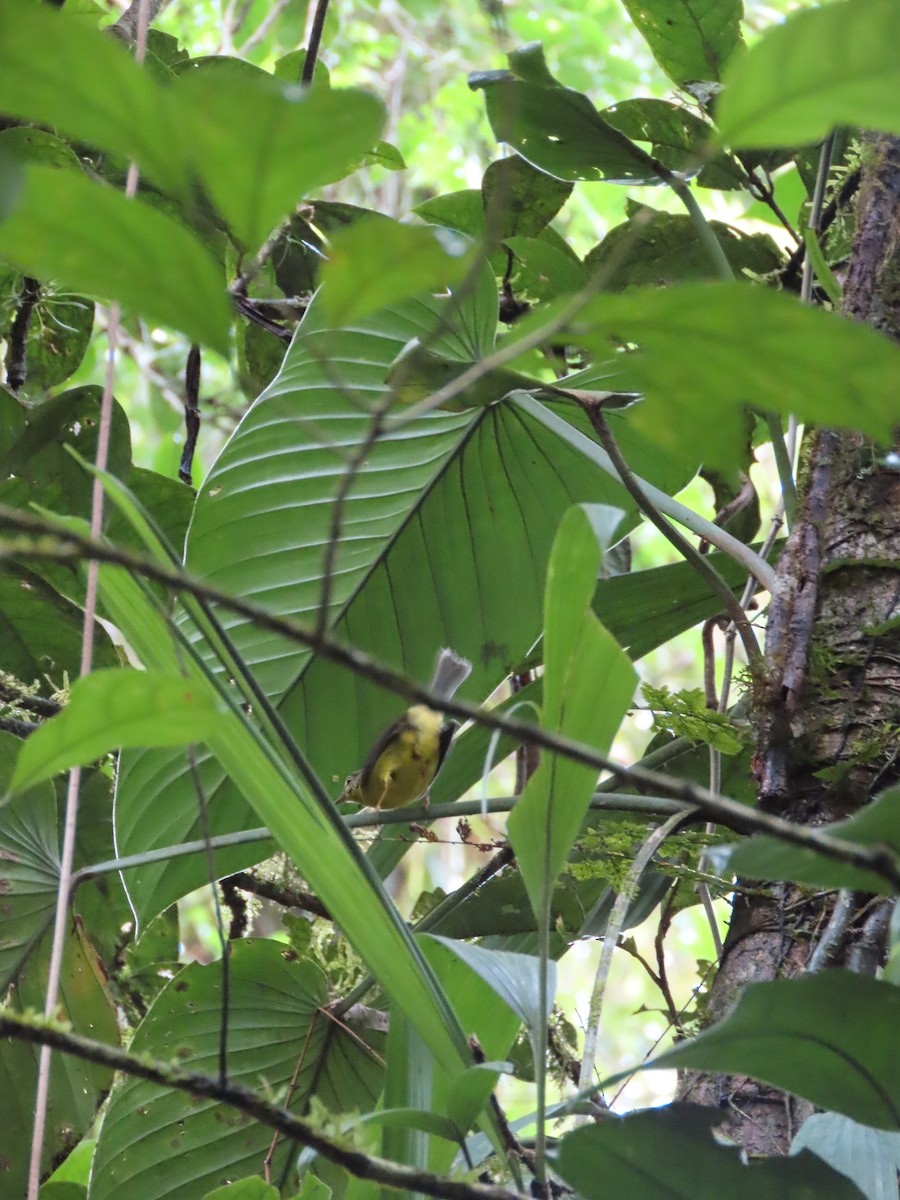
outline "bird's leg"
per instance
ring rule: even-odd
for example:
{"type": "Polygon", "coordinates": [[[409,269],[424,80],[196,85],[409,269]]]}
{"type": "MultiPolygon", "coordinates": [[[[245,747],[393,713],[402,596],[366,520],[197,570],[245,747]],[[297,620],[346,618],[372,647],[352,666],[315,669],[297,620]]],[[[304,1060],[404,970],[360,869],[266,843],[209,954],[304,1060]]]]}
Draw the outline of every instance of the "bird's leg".
{"type": "Polygon", "coordinates": [[[386,772],[384,784],[381,795],[374,807],[375,811],[380,812],[383,804],[387,797],[389,788],[393,780],[393,774],[390,772],[386,772]]]}

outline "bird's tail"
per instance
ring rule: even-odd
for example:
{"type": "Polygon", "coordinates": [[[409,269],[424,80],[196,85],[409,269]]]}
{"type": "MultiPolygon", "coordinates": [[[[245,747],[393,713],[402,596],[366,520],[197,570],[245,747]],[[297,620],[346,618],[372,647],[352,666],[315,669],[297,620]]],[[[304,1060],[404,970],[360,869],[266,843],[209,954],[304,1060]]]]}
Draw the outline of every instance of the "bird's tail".
{"type": "Polygon", "coordinates": [[[473,665],[466,659],[458,655],[451,648],[444,648],[439,653],[431,686],[431,691],[437,695],[447,699],[451,698],[470,673],[473,665]]]}

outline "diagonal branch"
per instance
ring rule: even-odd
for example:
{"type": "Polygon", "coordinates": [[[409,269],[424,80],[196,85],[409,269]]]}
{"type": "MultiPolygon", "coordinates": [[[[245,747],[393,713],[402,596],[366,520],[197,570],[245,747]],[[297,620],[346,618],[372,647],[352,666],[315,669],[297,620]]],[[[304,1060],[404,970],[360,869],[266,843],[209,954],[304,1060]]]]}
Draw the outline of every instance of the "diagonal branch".
{"type": "Polygon", "coordinates": [[[49,1047],[156,1084],[227,1104],[342,1167],[354,1176],[397,1189],[423,1193],[441,1200],[516,1200],[517,1194],[502,1187],[468,1183],[404,1166],[339,1144],[322,1135],[314,1126],[284,1109],[269,1103],[248,1088],[232,1082],[221,1082],[211,1076],[186,1070],[143,1056],[137,1057],[115,1047],[68,1032],[51,1022],[2,1009],[0,1013],[0,1036],[49,1047]]]}
{"type": "Polygon", "coordinates": [[[888,848],[848,842],[714,794],[693,784],[645,768],[624,766],[600,754],[590,745],[549,732],[536,725],[457,699],[440,696],[370,656],[294,620],[276,616],[260,606],[232,596],[206,584],[182,570],[164,567],[145,556],[131,554],[4,505],[0,505],[0,525],[41,535],[38,539],[16,538],[0,544],[0,557],[47,559],[53,561],[78,561],[85,559],[125,567],[176,592],[182,591],[220,605],[310,649],[410,701],[429,705],[465,721],[473,721],[593,767],[639,789],[696,806],[704,816],[741,832],[764,832],[791,844],[814,850],[828,858],[874,872],[900,891],[900,864],[888,848]]]}

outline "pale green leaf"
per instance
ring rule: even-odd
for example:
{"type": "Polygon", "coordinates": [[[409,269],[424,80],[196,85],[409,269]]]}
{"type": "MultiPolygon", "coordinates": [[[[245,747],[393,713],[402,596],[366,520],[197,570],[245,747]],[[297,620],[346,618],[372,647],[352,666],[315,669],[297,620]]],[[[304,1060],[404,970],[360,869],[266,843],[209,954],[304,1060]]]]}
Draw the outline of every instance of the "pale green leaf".
{"type": "Polygon", "coordinates": [[[741,148],[804,144],[818,140],[838,125],[860,126],[887,132],[900,133],[900,107],[896,101],[900,87],[900,7],[892,0],[847,0],[792,14],[783,25],[770,28],[760,42],[729,71],[717,114],[722,140],[741,148]]]}
{"type": "Polygon", "coordinates": [[[182,745],[203,740],[221,724],[223,712],[204,691],[196,688],[188,678],[156,671],[137,671],[130,669],[99,670],[76,681],[67,704],[59,714],[43,723],[22,746],[10,785],[10,793],[17,793],[73,766],[89,764],[105,754],[122,747],[182,745]]]}

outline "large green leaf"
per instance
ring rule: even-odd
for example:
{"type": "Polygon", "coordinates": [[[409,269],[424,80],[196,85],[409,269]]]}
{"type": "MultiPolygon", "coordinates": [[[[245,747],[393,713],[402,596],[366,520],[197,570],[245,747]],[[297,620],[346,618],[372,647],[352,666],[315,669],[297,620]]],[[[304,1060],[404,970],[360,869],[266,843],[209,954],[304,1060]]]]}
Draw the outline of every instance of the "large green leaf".
{"type": "Polygon", "coordinates": [[[772,27],[755,47],[730,70],[717,115],[723,141],[739,147],[755,147],[804,144],[818,140],[836,125],[860,126],[888,132],[900,133],[900,109],[897,104],[900,70],[896,49],[900,41],[900,10],[893,0],[849,0],[794,14],[784,25],[772,27]]]}
{"type": "MultiPolygon", "coordinates": [[[[333,1022],[320,1009],[328,1000],[323,971],[309,961],[292,961],[277,942],[247,939],[231,944],[227,1049],[228,1079],[251,1088],[282,1094],[301,1062],[293,1094],[284,1100],[291,1111],[304,1113],[312,1095],[333,1112],[372,1108],[381,1089],[382,1071],[378,1056],[384,1035],[333,1022]]],[[[224,1106],[140,1080],[126,1079],[115,1088],[101,1128],[91,1178],[92,1200],[128,1195],[133,1200],[200,1200],[209,1189],[258,1170],[272,1138],[272,1131],[224,1106]]],[[[222,1011],[222,963],[192,964],[182,969],[159,996],[135,1034],[130,1050],[164,1060],[176,1059],[181,1067],[211,1074],[217,1072],[222,1011]]],[[[293,1149],[283,1141],[276,1155],[273,1176],[277,1179],[293,1149]]]]}
{"type": "Polygon", "coordinates": [[[563,181],[585,180],[637,184],[657,184],[662,182],[661,173],[649,155],[602,117],[587,96],[559,84],[548,71],[540,46],[535,43],[509,55],[511,71],[476,72],[469,77],[470,88],[484,91],[488,118],[497,140],[508,144],[530,164],[563,181]]]}
{"type": "Polygon", "coordinates": [[[574,189],[572,183],[560,181],[533,167],[521,157],[512,156],[492,162],[485,171],[482,181],[483,207],[492,232],[497,239],[505,239],[512,236],[534,238],[543,230],[558,212],[574,189]]]}
{"type": "MultiPolygon", "coordinates": [[[[46,676],[61,686],[66,673],[74,677],[80,669],[83,611],[51,588],[42,578],[26,568],[3,564],[0,568],[0,668],[26,683],[44,684],[46,676]]],[[[111,667],[117,663],[117,653],[105,630],[99,624],[95,627],[94,664],[100,667],[111,667]]]]}
{"type": "Polygon", "coordinates": [[[34,165],[26,171],[25,185],[16,210],[0,224],[0,255],[28,274],[56,281],[93,296],[120,301],[148,318],[173,327],[227,355],[230,314],[221,271],[203,245],[182,224],[138,199],[128,200],[119,190],[91,180],[79,172],[34,165]]]}
{"type": "MultiPolygon", "coordinates": [[[[429,678],[438,646],[450,644],[476,664],[463,692],[486,696],[521,659],[539,635],[545,568],[557,522],[570,503],[585,500],[631,506],[622,489],[605,476],[579,447],[595,448],[564,422],[576,445],[546,433],[538,420],[513,401],[463,413],[437,412],[386,432],[370,450],[345,501],[329,606],[330,622],[340,636],[402,667],[424,681],[429,678]]],[[[323,558],[333,522],[333,498],[346,465],[365,437],[370,422],[363,405],[382,396],[389,365],[410,338],[427,333],[442,305],[416,300],[365,321],[349,332],[324,328],[315,302],[295,338],[279,376],[256,403],[212,470],[199,498],[188,540],[188,567],[227,591],[263,602],[275,613],[313,619],[321,602],[323,558]],[[348,396],[335,384],[343,378],[353,389],[348,396]]],[[[221,615],[233,639],[334,795],[400,706],[376,687],[231,614],[221,615]]],[[[198,836],[192,788],[184,762],[165,754],[123,755],[117,806],[118,845],[124,853],[198,836]]],[[[497,292],[488,276],[437,346],[446,357],[468,362],[493,348],[497,292]]],[[[130,886],[137,909],[146,918],[203,881],[205,866],[199,858],[146,868],[130,886]]],[[[259,823],[214,765],[201,769],[215,833],[259,823]]],[[[623,430],[622,439],[636,468],[654,478],[672,468],[623,430]]],[[[253,861],[251,850],[223,855],[222,866],[253,861]]]]}
{"type": "MultiPolygon", "coordinates": [[[[173,628],[160,607],[137,580],[119,568],[100,568],[98,592],[138,657],[150,667],[182,671],[193,685],[211,692],[230,710],[207,736],[208,748],[275,839],[329,909],[344,934],[391,999],[410,1019],[445,1077],[452,1079],[469,1060],[462,1030],[409,931],[372,868],[331,803],[319,793],[298,750],[274,726],[264,705],[259,708],[260,729],[240,703],[242,695],[255,702],[243,665],[238,665],[207,612],[195,601],[187,601],[192,616],[217,640],[218,651],[237,678],[213,676],[185,637],[173,628]]],[[[142,517],[135,513],[135,526],[145,534],[149,551],[166,562],[169,558],[142,517]]],[[[117,484],[107,479],[103,483],[124,511],[134,509],[117,484]]],[[[192,776],[194,805],[204,780],[192,776]]],[[[222,873],[222,856],[217,856],[215,870],[222,873]]]]}
{"type": "Polygon", "coordinates": [[[705,1071],[746,1074],[811,1100],[817,1106],[838,1112],[878,1129],[900,1130],[900,1040],[896,1037],[900,1018],[900,988],[838,969],[794,979],[755,984],[746,989],[732,1013],[715,1027],[653,1060],[652,1067],[689,1067],[705,1071]]]}
{"type": "Polygon", "coordinates": [[[649,98],[638,98],[620,102],[601,111],[601,116],[633,141],[650,143],[652,155],[670,169],[696,176],[700,186],[726,190],[743,187],[746,181],[746,172],[737,161],[724,153],[717,154],[710,161],[708,146],[715,136],[714,127],[690,109],[667,101],[649,98]]]}
{"type": "Polygon", "coordinates": [[[165,187],[179,189],[187,178],[177,121],[163,92],[136,66],[126,48],[115,38],[91,28],[76,14],[57,12],[46,6],[21,3],[4,3],[0,9],[0,111],[7,115],[55,127],[78,141],[137,160],[146,174],[165,187]]]}
{"type": "Polygon", "coordinates": [[[712,1132],[722,1117],[716,1110],[677,1103],[666,1107],[628,1114],[624,1118],[583,1127],[565,1136],[556,1154],[555,1165],[561,1176],[586,1200],[604,1200],[609,1194],[627,1196],[632,1200],[672,1200],[676,1197],[690,1197],[695,1200],[792,1200],[863,1200],[858,1188],[809,1152],[793,1158],[773,1157],[745,1164],[738,1146],[721,1144],[712,1132]]]}
{"type": "MultiPolygon", "coordinates": [[[[33,788],[0,807],[0,894],[4,897],[0,912],[0,994],[14,980],[48,933],[53,922],[59,886],[59,806],[52,786],[45,783],[33,788]]],[[[113,855],[111,831],[111,780],[99,772],[85,772],[82,776],[79,807],[79,827],[75,859],[76,869],[113,855]]],[[[115,876],[105,876],[76,890],[75,908],[90,927],[92,943],[102,958],[110,963],[121,943],[121,925],[128,916],[124,907],[124,894],[115,876]]],[[[0,789],[5,789],[16,760],[17,739],[0,730],[0,789]]]]}
{"type": "MultiPolygon", "coordinates": [[[[48,1103],[48,1118],[42,1158],[42,1178],[46,1178],[54,1163],[70,1151],[90,1129],[114,1076],[110,1068],[56,1054],[52,1062],[48,1103]]],[[[24,1151],[30,1144],[34,1121],[34,1105],[40,1047],[9,1039],[0,1044],[0,1093],[3,1097],[0,1130],[0,1162],[4,1163],[3,1186],[6,1196],[24,1196],[29,1155],[24,1151]]],[[[103,972],[89,941],[77,927],[67,934],[64,945],[57,1012],[59,1019],[70,1022],[74,1032],[114,1045],[119,1041],[116,1013],[103,981],[103,972]]],[[[44,1009],[51,942],[49,931],[17,976],[11,1002],[16,1010],[44,1009]]]]}
{"type": "MultiPolygon", "coordinates": [[[[634,285],[661,286],[719,277],[706,248],[700,241],[693,221],[687,215],[641,210],[638,216],[611,229],[604,239],[590,251],[585,260],[587,271],[602,274],[604,290],[619,291],[634,285]]],[[[710,226],[735,275],[740,278],[745,271],[758,275],[774,271],[783,260],[768,234],[748,234],[723,222],[711,221],[710,226]]]]}
{"type": "Polygon", "coordinates": [[[335,234],[330,244],[328,261],[323,265],[320,278],[323,288],[320,302],[327,319],[339,325],[349,325],[384,308],[427,290],[438,292],[461,281],[472,258],[465,255],[470,246],[467,240],[437,228],[406,225],[380,217],[358,221],[335,234]]]}
{"type": "MultiPolygon", "coordinates": [[[[26,407],[7,392],[0,390],[0,501],[22,509],[35,502],[58,512],[75,515],[88,515],[91,495],[91,479],[66,450],[66,445],[76,449],[83,458],[93,461],[98,439],[101,390],[97,385],[70,389],[34,407],[26,407]]],[[[109,440],[109,468],[114,474],[126,476],[131,466],[130,434],[127,417],[118,402],[113,402],[109,440]]]]}
{"type": "Polygon", "coordinates": [[[636,26],[644,37],[658,63],[677,85],[697,81],[719,81],[725,63],[741,43],[740,21],[743,15],[743,0],[622,0],[636,26]]]}
{"type": "Polygon", "coordinates": [[[814,1113],[806,1119],[791,1143],[791,1155],[806,1149],[822,1158],[834,1169],[851,1180],[869,1200],[892,1200],[896,1197],[900,1167],[900,1133],[873,1129],[836,1113],[814,1113]]]}
{"type": "Polygon", "coordinates": [[[282,82],[260,71],[236,69],[203,70],[202,64],[193,64],[181,73],[174,89],[173,101],[180,105],[191,132],[191,159],[220,212],[243,249],[253,252],[309,191],[349,174],[378,137],[385,118],[384,107],[375,96],[353,89],[308,88],[282,82]]]}
{"type": "MultiPolygon", "coordinates": [[[[594,607],[600,620],[635,661],[672,638],[720,612],[723,602],[710,591],[708,585],[688,563],[674,563],[599,580],[594,597],[594,607]]],[[[747,569],[731,558],[719,552],[713,552],[709,557],[711,563],[739,596],[747,582],[747,569]]]]}
{"type": "MultiPolygon", "coordinates": [[[[544,728],[594,745],[605,754],[633,697],[637,678],[629,659],[599,621],[590,606],[601,561],[601,534],[611,535],[620,515],[609,509],[585,506],[571,509],[564,518],[554,542],[548,573],[544,610],[544,704],[541,722],[544,728]]],[[[597,770],[549,753],[529,781],[509,819],[508,832],[534,910],[540,920],[550,903],[551,892],[584,819],[596,781],[597,770]]]]}
{"type": "Polygon", "coordinates": [[[798,416],[801,420],[860,430],[887,442],[897,415],[895,382],[900,364],[900,351],[885,338],[865,326],[805,305],[774,291],[731,283],[637,290],[594,300],[572,324],[568,336],[604,356],[610,343],[636,343],[640,350],[629,356],[629,369],[646,393],[646,401],[627,410],[625,418],[661,446],[728,463],[741,444],[744,405],[798,416]],[[709,418],[715,403],[715,421],[709,418]]]}
{"type": "MultiPolygon", "coordinates": [[[[893,894],[891,886],[882,876],[825,856],[811,848],[807,849],[791,845],[772,837],[756,836],[735,846],[717,847],[709,853],[718,873],[725,875],[737,874],[755,879],[789,880],[820,888],[848,888],[866,892],[893,894]]],[[[900,788],[895,787],[881,794],[878,798],[847,820],[819,827],[819,831],[843,840],[876,848],[883,848],[900,861],[900,788]]]]}
{"type": "Polygon", "coordinates": [[[13,795],[71,767],[85,765],[121,747],[182,745],[205,740],[222,721],[224,713],[207,691],[195,688],[189,680],[176,673],[125,668],[95,671],[74,682],[69,700],[60,713],[48,720],[23,743],[9,788],[13,795]]]}

